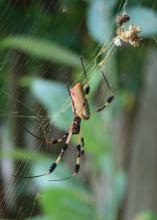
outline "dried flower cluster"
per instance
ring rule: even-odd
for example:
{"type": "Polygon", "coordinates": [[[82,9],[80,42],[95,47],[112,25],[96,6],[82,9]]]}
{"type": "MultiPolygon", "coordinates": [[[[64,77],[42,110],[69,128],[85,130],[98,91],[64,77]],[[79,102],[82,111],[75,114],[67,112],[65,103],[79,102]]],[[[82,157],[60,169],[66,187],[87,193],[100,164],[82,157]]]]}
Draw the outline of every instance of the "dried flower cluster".
{"type": "Polygon", "coordinates": [[[116,22],[118,27],[116,33],[117,35],[114,40],[114,44],[117,46],[121,46],[125,43],[129,44],[134,47],[139,46],[141,39],[138,35],[141,31],[140,27],[138,26],[130,25],[128,29],[127,30],[123,27],[124,26],[122,25],[130,20],[130,17],[126,14],[122,15],[121,15],[117,17],[116,22]]]}

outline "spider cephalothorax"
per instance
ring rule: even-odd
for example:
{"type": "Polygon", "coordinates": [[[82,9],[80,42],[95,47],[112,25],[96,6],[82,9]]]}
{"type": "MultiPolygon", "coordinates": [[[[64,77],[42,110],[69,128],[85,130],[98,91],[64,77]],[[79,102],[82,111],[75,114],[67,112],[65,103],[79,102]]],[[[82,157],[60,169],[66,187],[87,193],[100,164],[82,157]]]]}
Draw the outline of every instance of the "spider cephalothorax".
{"type": "MultiPolygon", "coordinates": [[[[53,140],[47,140],[46,143],[51,144],[55,144],[59,142],[64,142],[59,155],[56,160],[52,164],[47,172],[40,175],[32,176],[19,176],[17,177],[26,178],[32,178],[39,177],[51,174],[56,168],[60,161],[62,160],[63,156],[69,145],[72,135],[77,135],[78,137],[78,142],[76,146],[77,157],[76,162],[76,163],[72,176],[74,176],[79,172],[81,155],[85,154],[84,153],[84,139],[81,135],[80,133],[81,127],[81,120],[86,120],[90,119],[90,110],[89,105],[87,99],[90,89],[88,82],[84,87],[82,83],[77,83],[70,89],[68,89],[72,102],[72,107],[74,119],[69,129],[69,131],[64,134],[62,138],[57,139],[53,140]]],[[[110,104],[112,101],[114,97],[113,93],[107,80],[105,76],[102,71],[102,74],[106,82],[110,92],[110,96],[105,102],[102,107],[98,108],[95,112],[99,112],[106,108],[108,104],[110,104]]],[[[83,62],[82,58],[81,60],[84,72],[87,81],[86,71],[83,62]]],[[[26,129],[29,133],[36,137],[40,139],[40,138],[33,134],[28,130],[26,129]]],[[[70,178],[68,177],[69,178],[64,178],[66,179],[70,178]]]]}

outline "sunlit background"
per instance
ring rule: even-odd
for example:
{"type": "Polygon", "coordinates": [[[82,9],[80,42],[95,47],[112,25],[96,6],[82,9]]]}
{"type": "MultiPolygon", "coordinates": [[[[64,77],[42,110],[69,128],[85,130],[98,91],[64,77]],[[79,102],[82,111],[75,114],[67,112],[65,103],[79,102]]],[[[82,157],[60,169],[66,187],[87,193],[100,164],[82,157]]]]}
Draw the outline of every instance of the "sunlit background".
{"type": "Polygon", "coordinates": [[[37,0],[0,0],[0,130],[0,219],[69,220],[157,220],[157,97],[156,93],[157,79],[157,50],[156,46],[157,22],[157,2],[152,0],[37,0]],[[67,89],[72,87],[78,82],[90,85],[90,93],[88,97],[92,117],[87,121],[81,121],[81,133],[85,141],[85,155],[81,157],[80,171],[77,176],[65,181],[48,181],[64,179],[72,174],[76,163],[76,151],[77,137],[74,135],[62,161],[52,175],[31,179],[16,178],[12,175],[23,176],[39,175],[47,171],[60,153],[63,143],[54,145],[46,144],[46,139],[54,139],[62,137],[69,129],[73,120],[73,115],[71,107],[71,99],[67,89]],[[126,12],[131,18],[128,24],[138,25],[141,29],[141,42],[139,47],[128,46],[120,47],[113,46],[113,40],[116,35],[116,16],[126,12]],[[95,110],[101,107],[109,96],[110,92],[101,73],[103,70],[115,95],[115,99],[104,111],[94,114],[95,110]],[[87,81],[84,75],[80,59],[82,55],[87,75],[87,81]]]}

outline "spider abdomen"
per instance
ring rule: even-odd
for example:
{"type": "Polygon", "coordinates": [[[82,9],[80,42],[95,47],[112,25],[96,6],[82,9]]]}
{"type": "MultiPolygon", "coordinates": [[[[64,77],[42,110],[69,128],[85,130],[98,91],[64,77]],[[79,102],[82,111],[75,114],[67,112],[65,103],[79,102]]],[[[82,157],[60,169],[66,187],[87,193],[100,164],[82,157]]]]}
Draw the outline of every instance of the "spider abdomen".
{"type": "Polygon", "coordinates": [[[81,83],[77,83],[74,87],[70,89],[71,96],[72,98],[72,103],[73,111],[79,118],[80,116],[80,119],[84,120],[88,120],[90,117],[90,111],[87,99],[86,98],[85,93],[83,87],[81,83]]]}

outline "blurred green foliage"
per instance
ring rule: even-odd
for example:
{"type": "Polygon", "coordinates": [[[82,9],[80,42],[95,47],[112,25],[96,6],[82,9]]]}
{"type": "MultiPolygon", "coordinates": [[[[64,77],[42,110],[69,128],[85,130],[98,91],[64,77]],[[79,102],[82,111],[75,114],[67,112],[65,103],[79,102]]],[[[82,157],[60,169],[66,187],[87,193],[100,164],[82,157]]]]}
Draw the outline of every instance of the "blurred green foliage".
{"type": "Polygon", "coordinates": [[[153,220],[157,219],[157,215],[154,213],[150,211],[145,211],[139,214],[135,217],[135,220],[153,220]]]}
{"type": "Polygon", "coordinates": [[[96,215],[95,214],[95,207],[90,204],[90,200],[88,197],[89,195],[82,191],[83,190],[68,188],[60,188],[56,187],[48,190],[43,193],[45,194],[41,196],[41,202],[43,206],[44,211],[47,213],[51,220],[52,219],[65,219],[70,220],[74,219],[78,220],[83,218],[88,219],[95,219],[96,215]],[[52,201],[54,201],[55,205],[52,204],[52,201]]]}
{"type": "Polygon", "coordinates": [[[48,60],[59,63],[59,64],[63,64],[74,67],[78,67],[80,66],[79,57],[73,52],[58,45],[54,44],[51,43],[45,40],[40,39],[40,40],[32,37],[20,36],[14,36],[12,37],[7,37],[2,41],[1,42],[1,48],[12,48],[26,53],[27,54],[36,56],[43,59],[48,60]]]}
{"type": "MultiPolygon", "coordinates": [[[[28,58],[29,62],[25,76],[19,79],[20,86],[27,89],[31,94],[43,107],[46,111],[51,122],[60,130],[68,130],[68,129],[73,118],[70,103],[70,99],[65,84],[71,80],[75,83],[76,79],[81,78],[76,74],[82,72],[79,58],[81,54],[85,55],[86,59],[90,60],[96,56],[97,50],[97,43],[102,44],[107,41],[110,41],[113,36],[113,31],[114,11],[116,11],[120,1],[95,0],[87,2],[81,1],[58,1],[53,9],[45,8],[41,1],[30,1],[26,7],[12,1],[6,6],[6,0],[0,1],[0,9],[10,8],[9,13],[2,12],[0,34],[1,32],[0,54],[5,54],[8,49],[14,49],[25,54],[28,58]],[[63,67],[62,74],[65,74],[64,68],[71,67],[72,77],[67,77],[64,83],[58,82],[57,75],[48,77],[51,79],[45,79],[37,75],[30,76],[32,68],[36,63],[37,66],[33,72],[41,70],[38,65],[47,61],[50,66],[55,65],[55,70],[63,67]],[[80,28],[80,22],[83,18],[82,24],[83,28],[80,28]]],[[[109,109],[99,115],[93,114],[90,120],[82,123],[82,130],[86,145],[86,154],[94,155],[90,161],[91,178],[97,180],[99,172],[105,173],[112,183],[113,191],[109,197],[109,211],[104,211],[102,219],[113,220],[117,218],[119,205],[123,198],[126,187],[126,176],[121,170],[117,172],[112,156],[112,145],[113,147],[110,125],[112,124],[115,114],[114,110],[118,111],[123,105],[127,105],[131,108],[134,103],[134,93],[136,93],[142,80],[142,76],[136,72],[140,70],[142,60],[145,54],[145,47],[138,52],[136,48],[120,49],[117,53],[117,71],[111,73],[117,76],[118,92],[120,101],[115,104],[109,109]],[[125,56],[128,52],[132,55],[133,59],[126,62],[125,56]],[[122,80],[121,71],[122,72],[127,69],[126,79],[122,80]],[[111,218],[106,218],[107,214],[111,218]]],[[[28,219],[40,220],[55,219],[75,220],[86,219],[101,219],[96,209],[96,202],[92,191],[88,185],[79,183],[79,180],[75,180],[73,184],[63,182],[46,184],[50,177],[43,180],[33,180],[38,186],[41,191],[38,199],[45,216],[41,217],[33,217],[28,219]]],[[[131,18],[130,22],[141,26],[143,37],[153,37],[157,32],[157,15],[156,11],[148,6],[141,7],[141,5],[137,7],[128,5],[127,10],[131,18]],[[148,23],[145,14],[149,15],[148,23]]],[[[34,162],[32,166],[32,174],[41,173],[41,160],[44,164],[45,158],[42,154],[35,152],[35,158],[31,152],[18,149],[10,152],[1,151],[1,157],[9,157],[34,162]]],[[[104,95],[96,102],[95,94],[98,92],[102,80],[99,69],[92,69],[94,60],[91,62],[86,62],[88,76],[92,77],[90,81],[91,88],[90,103],[93,112],[97,107],[104,95]]],[[[1,56],[0,60],[4,67],[0,70],[2,90],[7,83],[3,75],[5,71],[9,74],[8,60],[11,54],[5,56],[1,56]]],[[[71,174],[69,168],[63,165],[59,171],[60,175],[54,174],[54,178],[58,179],[71,174]]],[[[154,220],[155,218],[142,214],[139,220],[154,220]]],[[[44,171],[51,164],[52,158],[49,161],[46,156],[47,162],[43,169],[44,171]]],[[[116,60],[116,55],[111,58],[116,60]]],[[[0,101],[3,107],[4,102],[0,101]]],[[[8,103],[8,97],[5,102],[8,103]]]]}

